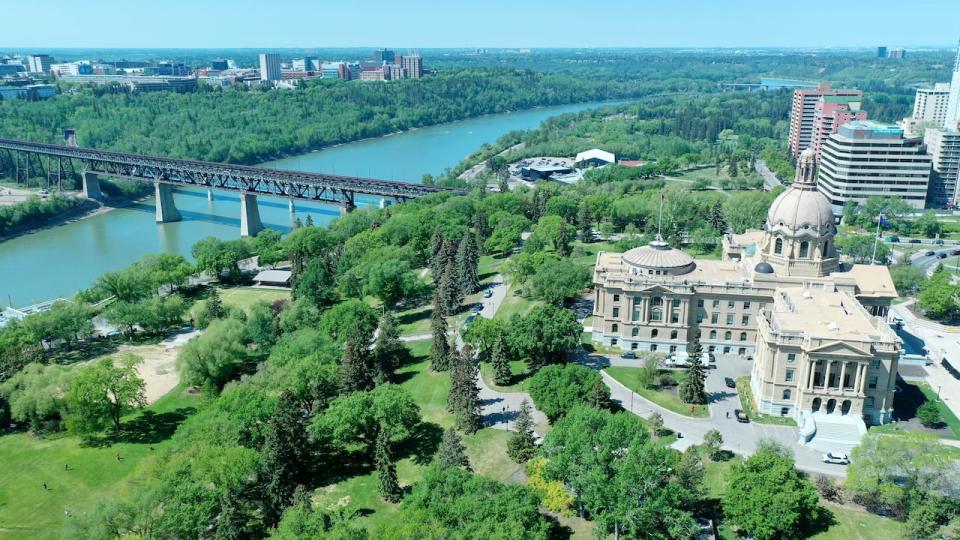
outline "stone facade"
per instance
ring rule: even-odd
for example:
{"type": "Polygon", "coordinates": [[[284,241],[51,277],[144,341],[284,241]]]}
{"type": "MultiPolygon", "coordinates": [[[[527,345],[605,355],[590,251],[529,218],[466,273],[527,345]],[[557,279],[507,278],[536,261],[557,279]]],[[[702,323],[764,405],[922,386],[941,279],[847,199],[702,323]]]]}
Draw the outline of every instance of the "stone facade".
{"type": "MultiPolygon", "coordinates": [[[[722,260],[695,260],[660,239],[625,253],[598,253],[594,276],[593,341],[625,350],[669,353],[684,350],[697,337],[705,351],[715,353],[720,360],[729,355],[754,360],[754,393],[765,413],[795,415],[801,412],[845,411],[849,414],[862,414],[871,422],[887,422],[891,408],[892,388],[899,353],[898,342],[873,339],[882,333],[890,302],[898,296],[885,265],[841,265],[834,246],[836,230],[829,202],[816,188],[812,149],[800,156],[795,183],[772,203],[763,231],[749,231],[740,235],[724,235],[722,260]],[[854,334],[822,333],[818,325],[824,319],[814,311],[799,319],[782,313],[787,299],[798,295],[809,296],[829,305],[833,298],[857,318],[856,328],[871,339],[864,341],[854,334]],[[771,324],[775,313],[797,327],[771,324]],[[883,369],[863,366],[872,366],[878,358],[883,369]]],[[[852,318],[844,317],[844,325],[851,325],[852,318]]]]}

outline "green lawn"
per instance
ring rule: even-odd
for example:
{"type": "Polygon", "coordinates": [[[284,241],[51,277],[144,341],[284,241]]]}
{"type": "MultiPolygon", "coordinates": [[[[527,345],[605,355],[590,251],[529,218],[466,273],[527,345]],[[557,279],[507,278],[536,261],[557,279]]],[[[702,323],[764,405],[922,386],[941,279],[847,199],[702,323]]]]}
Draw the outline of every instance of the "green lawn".
{"type": "MultiPolygon", "coordinates": [[[[65,510],[78,514],[89,511],[107,495],[136,496],[138,470],[170,443],[168,439],[176,425],[197,407],[199,397],[187,393],[183,387],[178,387],[146,409],[158,420],[171,422],[153,442],[120,442],[83,445],[79,438],[62,434],[45,439],[37,439],[25,434],[11,434],[0,437],[0,533],[3,538],[58,538],[63,536],[66,521],[65,510]],[[45,481],[49,489],[42,489],[45,481]],[[117,462],[116,454],[123,458],[117,462]],[[63,469],[69,464],[69,472],[63,469]]],[[[135,433],[138,427],[137,420],[145,417],[140,413],[134,413],[124,420],[128,432],[135,433]]]]}
{"type": "Polygon", "coordinates": [[[406,336],[426,334],[430,333],[430,319],[432,315],[432,307],[429,303],[425,305],[395,313],[398,324],[399,333],[406,336]]]}
{"type": "Polygon", "coordinates": [[[759,413],[755,405],[755,401],[750,386],[750,376],[743,376],[736,379],[736,387],[741,403],[741,407],[745,412],[751,421],[764,424],[796,426],[796,421],[789,417],[783,417],[759,413]]]}
{"type": "Polygon", "coordinates": [[[960,438],[960,421],[948,406],[937,398],[937,392],[927,383],[923,382],[915,383],[927,400],[935,402],[942,415],[944,423],[952,430],[955,438],[960,438]]]}
{"type": "Polygon", "coordinates": [[[496,385],[494,382],[494,374],[492,365],[488,362],[481,363],[481,374],[485,383],[492,389],[502,392],[518,392],[523,391],[522,386],[527,379],[533,374],[528,371],[526,362],[519,360],[509,361],[512,377],[512,383],[505,386],[496,385]]]}
{"type": "MultiPolygon", "coordinates": [[[[707,405],[692,406],[681,401],[678,396],[664,389],[654,388],[647,388],[640,384],[640,376],[641,368],[614,366],[604,369],[609,375],[644,398],[664,408],[680,415],[700,418],[709,417],[709,409],[707,405]]],[[[686,374],[684,370],[658,370],[662,373],[670,373],[677,381],[679,386],[686,374]]]]}
{"type": "Polygon", "coordinates": [[[277,300],[290,300],[291,296],[290,291],[286,290],[246,287],[220,287],[219,292],[222,300],[224,304],[242,309],[248,313],[253,305],[260,301],[271,303],[277,300]]]}
{"type": "Polygon", "coordinates": [[[525,298],[518,294],[519,290],[513,287],[510,287],[495,316],[498,319],[508,319],[515,314],[522,315],[526,314],[535,307],[539,305],[543,305],[542,301],[525,298]]]}
{"type": "Polygon", "coordinates": [[[620,347],[607,346],[600,342],[594,342],[592,339],[592,332],[581,332],[581,344],[588,353],[593,352],[604,354],[620,354],[624,352],[620,347]]]}
{"type": "MultiPolygon", "coordinates": [[[[735,185],[737,180],[747,179],[754,180],[763,180],[758,173],[740,173],[737,178],[731,178],[728,173],[727,166],[723,166],[718,176],[716,173],[716,168],[712,167],[703,168],[684,171],[674,176],[663,177],[668,186],[672,186],[689,189],[693,182],[700,179],[706,180],[709,185],[713,187],[720,187],[722,182],[727,181],[732,181],[735,185]]],[[[737,190],[732,189],[723,191],[715,190],[713,191],[727,195],[737,190]]]]}

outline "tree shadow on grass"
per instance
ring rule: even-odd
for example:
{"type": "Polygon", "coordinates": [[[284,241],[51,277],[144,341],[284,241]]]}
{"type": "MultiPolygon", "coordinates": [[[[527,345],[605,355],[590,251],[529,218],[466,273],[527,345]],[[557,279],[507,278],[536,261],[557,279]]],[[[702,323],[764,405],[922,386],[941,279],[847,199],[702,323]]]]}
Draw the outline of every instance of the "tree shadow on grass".
{"type": "Polygon", "coordinates": [[[828,508],[819,504],[816,519],[810,521],[807,527],[805,527],[806,537],[811,537],[824,532],[837,523],[834,513],[828,508]]]}
{"type": "Polygon", "coordinates": [[[170,438],[184,420],[197,410],[192,407],[185,407],[163,413],[157,413],[147,410],[135,419],[122,423],[120,432],[103,434],[85,438],[81,446],[103,448],[119,443],[154,444],[161,442],[170,438]]]}
{"type": "Polygon", "coordinates": [[[413,325],[419,322],[430,319],[432,315],[432,309],[423,309],[418,311],[406,312],[396,317],[398,325],[404,326],[409,325],[413,325]]]}
{"type": "Polygon", "coordinates": [[[415,429],[410,439],[396,450],[396,458],[411,457],[414,462],[418,465],[424,466],[430,463],[438,448],[443,435],[443,430],[439,425],[428,422],[421,422],[415,429]]]}

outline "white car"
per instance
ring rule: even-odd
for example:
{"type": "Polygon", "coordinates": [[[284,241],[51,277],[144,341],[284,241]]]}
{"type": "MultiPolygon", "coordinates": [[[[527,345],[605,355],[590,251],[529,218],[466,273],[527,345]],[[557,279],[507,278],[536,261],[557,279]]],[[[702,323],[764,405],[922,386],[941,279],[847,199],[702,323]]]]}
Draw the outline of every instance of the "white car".
{"type": "Polygon", "coordinates": [[[834,452],[830,452],[822,455],[822,461],[826,463],[842,465],[846,465],[850,464],[850,460],[848,455],[844,453],[834,452]]]}

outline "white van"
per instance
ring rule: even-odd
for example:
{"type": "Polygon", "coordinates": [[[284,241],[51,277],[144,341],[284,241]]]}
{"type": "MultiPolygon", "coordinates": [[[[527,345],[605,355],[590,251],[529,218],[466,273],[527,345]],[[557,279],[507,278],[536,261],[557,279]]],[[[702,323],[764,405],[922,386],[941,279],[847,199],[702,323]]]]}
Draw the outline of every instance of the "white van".
{"type": "MultiPolygon", "coordinates": [[[[686,367],[690,365],[690,356],[688,352],[684,351],[679,351],[668,356],[664,363],[668,367],[686,367]]],[[[710,353],[704,352],[699,355],[699,360],[702,366],[709,368],[715,366],[715,357],[710,353]]]]}

